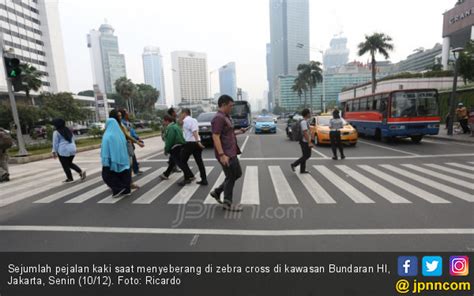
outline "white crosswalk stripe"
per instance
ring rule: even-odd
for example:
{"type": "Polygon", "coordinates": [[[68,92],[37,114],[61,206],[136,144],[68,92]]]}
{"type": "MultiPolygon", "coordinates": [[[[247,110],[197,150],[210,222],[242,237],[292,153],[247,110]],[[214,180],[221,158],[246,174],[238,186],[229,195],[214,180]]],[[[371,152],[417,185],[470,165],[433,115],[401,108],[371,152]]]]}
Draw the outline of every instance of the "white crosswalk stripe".
{"type": "Polygon", "coordinates": [[[13,180],[7,183],[6,182],[6,186],[1,186],[0,189],[1,190],[0,197],[6,196],[12,194],[16,194],[27,191],[30,189],[41,187],[42,185],[51,183],[56,182],[58,186],[62,184],[60,182],[66,178],[63,172],[58,170],[54,170],[38,175],[34,175],[21,179],[13,180]]]}
{"type": "Polygon", "coordinates": [[[95,178],[79,184],[75,186],[61,191],[54,194],[48,196],[35,202],[36,203],[50,203],[62,198],[67,195],[77,192],[83,189],[96,184],[103,181],[101,177],[96,177],[98,178],[95,178]]]}
{"type": "Polygon", "coordinates": [[[66,201],[65,203],[72,204],[77,204],[82,203],[88,200],[93,198],[98,195],[109,190],[110,190],[108,186],[104,184],[100,185],[100,186],[86,192],[72,199],[66,201]]]}
{"type": "Polygon", "coordinates": [[[449,173],[455,175],[470,179],[474,180],[474,174],[471,174],[454,169],[445,167],[440,165],[434,164],[423,164],[426,166],[449,173]]]}
{"type": "Polygon", "coordinates": [[[245,171],[243,185],[242,195],[240,203],[244,205],[259,205],[260,203],[259,183],[258,168],[257,166],[247,166],[245,171]]]}
{"type": "Polygon", "coordinates": [[[351,199],[356,203],[374,203],[374,201],[337,175],[326,167],[321,165],[315,165],[314,168],[322,174],[326,179],[332,183],[347,196],[351,199]]]}
{"type": "Polygon", "coordinates": [[[380,165],[383,167],[391,171],[412,179],[425,185],[454,196],[469,202],[474,202],[474,194],[464,192],[452,187],[441,184],[438,182],[433,181],[429,179],[396,167],[392,165],[380,165]]]}
{"type": "Polygon", "coordinates": [[[470,189],[473,193],[474,195],[474,183],[461,180],[459,178],[455,178],[447,175],[438,173],[431,170],[425,169],[425,168],[410,164],[402,164],[402,166],[406,167],[411,169],[431,176],[451,183],[470,189]]]}
{"type": "Polygon", "coordinates": [[[348,166],[344,165],[337,165],[336,167],[363,185],[366,186],[374,192],[386,199],[390,202],[396,204],[411,203],[410,201],[392,191],[370,179],[370,178],[366,177],[348,166]]]}
{"type": "MultiPolygon", "coordinates": [[[[221,185],[224,181],[225,179],[225,175],[223,171],[219,176],[214,185],[215,186],[209,187],[212,189],[210,190],[214,190],[217,187],[221,185]]],[[[204,204],[218,204],[216,200],[215,200],[209,193],[204,202],[204,204]]],[[[222,200],[222,195],[221,198],[222,200]]]]}
{"type": "MultiPolygon", "coordinates": [[[[196,184],[198,183],[194,183],[183,187],[168,203],[171,204],[186,204],[192,197],[201,186],[202,185],[196,184]]],[[[206,167],[206,174],[209,175],[212,171],[214,167],[206,167]]]]}
{"type": "Polygon", "coordinates": [[[167,190],[184,175],[175,173],[170,175],[169,180],[166,180],[162,181],[142,195],[133,202],[135,204],[150,204],[163,193],[167,190]]]}
{"type": "Polygon", "coordinates": [[[444,199],[431,193],[421,189],[413,185],[392,176],[372,167],[368,165],[359,165],[359,167],[372,174],[383,179],[385,181],[390,183],[394,185],[431,203],[440,204],[446,204],[451,202],[444,199]]]}
{"type": "Polygon", "coordinates": [[[445,163],[448,165],[462,169],[472,171],[474,171],[474,166],[470,166],[457,163],[445,163]]]}
{"type": "Polygon", "coordinates": [[[297,176],[315,201],[319,204],[335,204],[336,202],[327,192],[313,177],[308,174],[297,174],[297,176]]]}
{"type": "Polygon", "coordinates": [[[276,194],[279,204],[298,204],[298,201],[295,196],[287,180],[284,175],[282,170],[280,166],[269,166],[269,169],[272,181],[276,194]]]}

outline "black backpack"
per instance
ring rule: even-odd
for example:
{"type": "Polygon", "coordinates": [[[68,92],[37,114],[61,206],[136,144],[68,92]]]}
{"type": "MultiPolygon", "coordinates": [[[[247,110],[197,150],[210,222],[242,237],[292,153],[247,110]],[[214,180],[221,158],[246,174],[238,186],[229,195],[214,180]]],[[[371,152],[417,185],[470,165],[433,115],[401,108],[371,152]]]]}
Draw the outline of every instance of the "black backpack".
{"type": "Polygon", "coordinates": [[[300,119],[292,124],[292,140],[297,141],[301,141],[303,138],[303,133],[301,127],[301,123],[303,120],[304,119],[300,119]]]}

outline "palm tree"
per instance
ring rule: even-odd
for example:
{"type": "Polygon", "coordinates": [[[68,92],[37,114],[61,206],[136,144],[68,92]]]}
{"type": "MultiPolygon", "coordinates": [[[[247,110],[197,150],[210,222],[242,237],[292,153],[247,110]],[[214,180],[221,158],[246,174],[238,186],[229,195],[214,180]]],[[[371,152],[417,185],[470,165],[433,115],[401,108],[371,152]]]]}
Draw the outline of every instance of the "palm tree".
{"type": "Polygon", "coordinates": [[[30,94],[31,90],[36,92],[40,90],[42,86],[42,82],[41,79],[44,75],[33,66],[29,64],[22,64],[20,65],[21,71],[21,81],[22,81],[26,96],[28,100],[32,99],[31,100],[33,107],[35,104],[35,102],[33,97],[30,98],[30,94]]]}
{"type": "Polygon", "coordinates": [[[391,43],[392,39],[391,37],[383,33],[375,33],[371,36],[365,35],[365,42],[361,42],[358,47],[359,49],[358,55],[362,56],[367,53],[370,53],[372,60],[371,64],[372,68],[372,93],[375,93],[376,87],[376,62],[375,55],[379,54],[383,55],[386,60],[390,57],[388,52],[394,50],[394,45],[391,43]]]}
{"type": "Polygon", "coordinates": [[[136,87],[134,83],[129,79],[125,77],[120,77],[122,78],[117,79],[114,84],[117,92],[118,93],[123,97],[125,101],[127,106],[126,106],[130,113],[134,114],[133,102],[131,100],[132,96],[134,95],[136,91],[136,87]]]}
{"type": "Polygon", "coordinates": [[[305,81],[298,76],[294,81],[294,85],[292,86],[292,90],[298,94],[299,98],[299,106],[303,105],[302,104],[302,98],[303,92],[305,95],[305,106],[306,104],[306,97],[307,85],[305,81]]]}
{"type": "Polygon", "coordinates": [[[304,80],[309,87],[310,95],[310,109],[314,108],[313,107],[312,94],[312,90],[316,87],[317,83],[322,82],[323,78],[322,74],[321,63],[316,61],[311,61],[307,64],[300,64],[297,69],[299,73],[299,77],[304,80]]]}

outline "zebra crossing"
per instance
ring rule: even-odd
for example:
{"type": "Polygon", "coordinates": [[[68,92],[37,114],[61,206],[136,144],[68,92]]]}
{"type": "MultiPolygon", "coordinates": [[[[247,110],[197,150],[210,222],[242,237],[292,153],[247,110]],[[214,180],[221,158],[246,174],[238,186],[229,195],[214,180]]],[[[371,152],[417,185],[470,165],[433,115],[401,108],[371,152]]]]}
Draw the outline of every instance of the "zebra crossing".
{"type": "MultiPolygon", "coordinates": [[[[351,203],[368,205],[384,202],[390,204],[413,204],[417,203],[446,204],[461,202],[474,203],[474,167],[472,162],[448,162],[439,164],[429,163],[415,164],[401,163],[396,165],[386,164],[356,164],[314,165],[312,174],[295,174],[289,170],[289,166],[279,165],[247,165],[243,167],[243,176],[236,184],[234,200],[245,205],[275,204],[288,206],[301,204],[305,194],[311,197],[310,202],[315,205],[321,204],[336,205],[342,201],[351,203]]],[[[205,188],[194,183],[180,188],[176,183],[182,178],[182,174],[172,174],[168,180],[161,181],[158,176],[164,172],[164,167],[157,168],[143,167],[144,175],[136,177],[135,183],[142,188],[132,193],[132,197],[120,198],[112,198],[109,193],[109,188],[104,184],[100,175],[101,167],[88,171],[89,179],[82,183],[59,185],[62,175],[56,171],[45,171],[40,178],[36,175],[29,175],[0,186],[0,208],[19,202],[30,201],[35,204],[86,204],[94,203],[104,205],[111,205],[123,202],[133,205],[150,205],[154,204],[183,205],[193,202],[200,202],[206,205],[216,204],[215,200],[209,195],[210,191],[224,181],[225,177],[220,167],[208,166],[206,170],[210,184],[205,188]]]]}

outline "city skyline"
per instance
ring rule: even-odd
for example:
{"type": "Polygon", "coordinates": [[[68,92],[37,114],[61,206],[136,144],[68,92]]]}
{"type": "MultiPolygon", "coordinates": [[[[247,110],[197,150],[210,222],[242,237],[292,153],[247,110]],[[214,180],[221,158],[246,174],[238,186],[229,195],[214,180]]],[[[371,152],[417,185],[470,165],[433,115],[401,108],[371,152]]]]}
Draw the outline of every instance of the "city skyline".
{"type": "MultiPolygon", "coordinates": [[[[148,44],[160,44],[164,61],[164,69],[167,89],[172,90],[171,52],[177,50],[190,50],[206,52],[209,59],[209,69],[215,69],[231,60],[235,61],[239,66],[237,77],[240,87],[249,91],[250,97],[261,98],[268,85],[266,78],[265,46],[270,40],[268,1],[205,1],[199,4],[183,0],[174,2],[164,1],[139,1],[142,5],[135,7],[128,7],[126,2],[114,2],[106,0],[98,3],[86,0],[80,3],[62,0],[59,4],[69,76],[77,78],[71,81],[71,91],[75,92],[92,88],[92,81],[89,57],[82,39],[77,34],[85,35],[91,28],[98,27],[106,18],[112,23],[121,42],[121,53],[125,54],[128,76],[137,84],[144,81],[141,54],[144,46],[148,44]],[[214,9],[201,15],[193,15],[192,11],[206,5],[214,9]],[[232,15],[222,14],[218,12],[230,10],[236,11],[232,15]],[[186,13],[177,8],[184,5],[190,8],[186,13]],[[238,16],[244,13],[249,21],[244,21],[238,16]],[[151,26],[153,35],[142,29],[151,26]],[[112,5],[117,7],[113,10],[107,9],[112,5]],[[181,13],[179,19],[174,11],[181,13]],[[86,7],[94,7],[93,11],[86,7]]],[[[381,31],[392,36],[396,47],[390,58],[394,62],[404,59],[419,47],[431,48],[434,44],[442,41],[442,13],[454,6],[453,1],[442,1],[438,2],[420,1],[410,4],[414,9],[407,10],[401,7],[394,7],[392,13],[397,16],[403,13],[405,19],[417,20],[422,9],[425,22],[414,27],[412,22],[396,23],[384,21],[386,17],[385,13],[375,14],[372,21],[361,19],[367,5],[373,5],[374,9],[384,12],[383,4],[366,0],[356,4],[346,1],[322,4],[310,0],[311,36],[311,46],[326,49],[332,37],[342,31],[349,40],[348,48],[352,51],[348,61],[356,59],[365,62],[369,59],[365,56],[360,58],[355,55],[358,42],[362,42],[364,35],[377,31],[381,31]]],[[[321,54],[311,51],[311,59],[321,61],[321,54]]],[[[212,85],[218,85],[218,75],[213,75],[212,85]]],[[[168,90],[167,97],[172,98],[173,92],[168,90]]]]}
{"type": "Polygon", "coordinates": [[[149,85],[153,87],[160,92],[160,96],[157,102],[157,105],[164,105],[167,103],[166,100],[165,79],[163,69],[163,62],[161,52],[159,47],[149,46],[145,47],[142,55],[143,61],[143,68],[144,74],[145,84],[149,85]]]}

